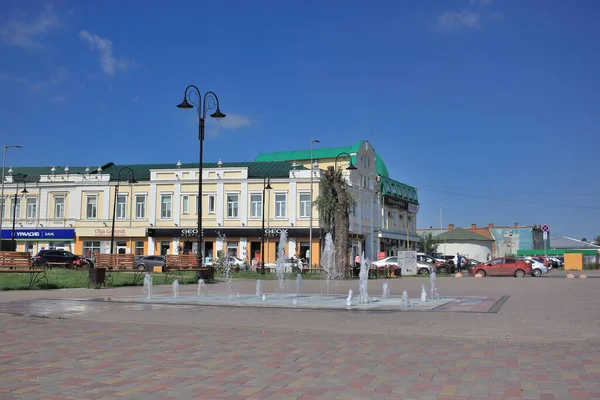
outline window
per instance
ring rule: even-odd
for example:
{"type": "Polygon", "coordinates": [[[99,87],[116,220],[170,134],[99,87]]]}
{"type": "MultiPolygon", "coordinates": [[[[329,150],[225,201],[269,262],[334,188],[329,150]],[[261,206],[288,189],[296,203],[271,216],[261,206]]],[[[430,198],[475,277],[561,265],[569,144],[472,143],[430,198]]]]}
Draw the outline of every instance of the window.
{"type": "Polygon", "coordinates": [[[281,194],[275,194],[275,218],[286,218],[287,204],[287,194],[283,193],[281,194]]]}
{"type": "Polygon", "coordinates": [[[208,195],[208,214],[215,214],[215,195],[208,195]]]}
{"type": "Polygon", "coordinates": [[[182,214],[189,214],[189,195],[183,195],[182,198],[182,214]]]}
{"type": "Polygon", "coordinates": [[[162,195],[161,196],[161,219],[171,219],[172,217],[172,196],[169,194],[164,194],[162,195]]]}
{"type": "Polygon", "coordinates": [[[0,199],[0,219],[3,219],[5,214],[5,202],[6,202],[4,198],[0,199]]]}
{"type": "Polygon", "coordinates": [[[116,214],[116,218],[119,219],[125,219],[126,217],[126,204],[127,196],[125,195],[117,195],[116,214]]]}
{"type": "Polygon", "coordinates": [[[238,218],[238,208],[239,198],[237,194],[228,194],[227,197],[227,218],[238,218]]]}
{"type": "Polygon", "coordinates": [[[227,242],[227,254],[228,256],[237,257],[238,253],[238,242],[227,242]]]}
{"type": "Polygon", "coordinates": [[[21,206],[20,208],[21,202],[19,197],[16,198],[16,204],[15,202],[15,198],[12,198],[11,201],[11,214],[12,212],[11,218],[13,214],[14,216],[15,214],[16,218],[20,218],[21,212],[21,206]]]}
{"type": "Polygon", "coordinates": [[[137,195],[135,196],[136,202],[136,219],[145,219],[146,215],[146,196],[144,195],[137,195]]]}
{"type": "Polygon", "coordinates": [[[300,194],[299,198],[300,210],[300,215],[298,215],[302,218],[306,218],[310,217],[311,209],[311,207],[310,194],[300,194]]]}
{"type": "Polygon", "coordinates": [[[26,201],[26,218],[31,219],[36,217],[37,215],[37,199],[35,198],[27,198],[26,201]]]}
{"type": "Polygon", "coordinates": [[[249,217],[259,219],[257,218],[262,218],[262,194],[251,194],[250,199],[250,204],[251,212],[249,217]]]}
{"type": "Polygon", "coordinates": [[[86,258],[91,258],[95,256],[95,254],[100,253],[100,241],[84,241],[83,244],[83,253],[86,258]]]}
{"type": "Polygon", "coordinates": [[[142,241],[136,241],[135,244],[135,255],[144,255],[144,242],[142,241]]]}
{"type": "Polygon", "coordinates": [[[54,198],[54,218],[59,219],[64,218],[65,216],[65,197],[63,196],[58,196],[54,198]]]}
{"type": "Polygon", "coordinates": [[[97,196],[88,196],[86,199],[86,218],[89,219],[97,219],[97,196]]]}

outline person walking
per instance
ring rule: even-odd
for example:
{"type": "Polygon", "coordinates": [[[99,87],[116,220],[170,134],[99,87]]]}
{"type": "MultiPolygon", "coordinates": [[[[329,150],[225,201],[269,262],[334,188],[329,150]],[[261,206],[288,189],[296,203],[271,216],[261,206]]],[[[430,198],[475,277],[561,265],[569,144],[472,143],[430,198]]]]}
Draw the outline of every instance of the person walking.
{"type": "Polygon", "coordinates": [[[461,269],[462,263],[462,259],[463,259],[461,255],[457,251],[456,262],[456,267],[457,271],[460,271],[461,269]]]}

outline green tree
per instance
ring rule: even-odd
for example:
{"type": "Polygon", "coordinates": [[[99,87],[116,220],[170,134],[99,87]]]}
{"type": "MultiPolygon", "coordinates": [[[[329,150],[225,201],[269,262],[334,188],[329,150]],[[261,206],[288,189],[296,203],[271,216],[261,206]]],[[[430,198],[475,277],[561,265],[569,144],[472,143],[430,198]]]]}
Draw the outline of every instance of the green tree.
{"type": "Polygon", "coordinates": [[[427,233],[422,235],[419,235],[420,239],[418,246],[418,251],[421,252],[428,253],[426,254],[436,253],[439,245],[437,241],[433,239],[433,233],[427,233]]]}
{"type": "Polygon", "coordinates": [[[336,170],[331,165],[323,173],[320,182],[320,193],[318,197],[315,201],[315,205],[319,213],[320,226],[325,233],[331,232],[334,240],[336,272],[342,273],[344,269],[348,262],[349,224],[349,213],[354,204],[354,200],[347,190],[347,185],[341,169],[336,170]]]}
{"type": "Polygon", "coordinates": [[[583,242],[587,242],[588,241],[586,237],[585,237],[580,240],[583,242]]]}
{"type": "Polygon", "coordinates": [[[600,236],[597,236],[594,240],[594,242],[596,245],[600,245],[600,236]]]}

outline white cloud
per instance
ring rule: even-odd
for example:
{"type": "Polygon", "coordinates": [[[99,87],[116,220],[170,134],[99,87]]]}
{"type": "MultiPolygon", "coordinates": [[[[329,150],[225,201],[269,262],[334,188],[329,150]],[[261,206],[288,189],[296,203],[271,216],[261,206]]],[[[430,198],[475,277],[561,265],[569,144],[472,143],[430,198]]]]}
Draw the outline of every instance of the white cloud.
{"type": "Polygon", "coordinates": [[[437,27],[442,30],[449,31],[462,28],[473,29],[481,29],[481,16],[478,12],[474,12],[466,10],[460,11],[445,11],[437,18],[437,27]]]}
{"type": "Polygon", "coordinates": [[[0,28],[0,36],[3,43],[10,45],[18,46],[26,48],[43,47],[43,45],[35,39],[60,25],[59,18],[55,15],[51,6],[47,6],[37,19],[32,21],[15,19],[10,20],[0,28]]]}
{"type": "Polygon", "coordinates": [[[4,73],[0,73],[0,81],[8,82],[21,83],[27,83],[28,81],[27,77],[20,76],[4,73]]]}
{"type": "Polygon", "coordinates": [[[113,55],[112,45],[113,45],[112,41],[102,38],[95,34],[91,34],[85,30],[81,30],[78,35],[83,41],[87,42],[92,50],[95,50],[99,52],[101,66],[105,74],[109,76],[114,76],[118,69],[125,72],[130,68],[136,67],[137,63],[124,57],[120,57],[118,58],[113,55]]]}
{"type": "MultiPolygon", "coordinates": [[[[210,139],[214,139],[219,137],[222,130],[235,130],[244,128],[250,126],[255,122],[249,118],[245,116],[237,114],[227,114],[225,118],[219,119],[208,118],[207,125],[205,133],[206,137],[210,139]]],[[[195,122],[197,125],[197,117],[195,117],[195,122]]]]}

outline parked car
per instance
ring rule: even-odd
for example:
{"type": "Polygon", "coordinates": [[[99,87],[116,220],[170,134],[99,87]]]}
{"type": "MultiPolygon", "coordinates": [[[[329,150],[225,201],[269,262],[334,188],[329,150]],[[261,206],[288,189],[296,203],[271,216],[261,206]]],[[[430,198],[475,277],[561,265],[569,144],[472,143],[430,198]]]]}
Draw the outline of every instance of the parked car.
{"type": "MultiPolygon", "coordinates": [[[[232,270],[238,271],[243,270],[248,270],[249,268],[248,264],[243,260],[237,257],[233,256],[227,256],[225,263],[229,263],[230,266],[232,270]]],[[[214,264],[215,260],[213,259],[210,261],[205,263],[206,266],[210,266],[214,264]]]]}
{"type": "Polygon", "coordinates": [[[454,273],[455,269],[454,265],[451,265],[444,261],[439,261],[436,259],[423,253],[417,253],[417,274],[428,274],[431,272],[431,268],[436,267],[436,273],[448,274],[449,273],[454,273]]]}
{"type": "Polygon", "coordinates": [[[472,266],[469,270],[469,275],[474,276],[479,273],[482,276],[506,276],[523,277],[526,275],[533,275],[532,265],[528,262],[510,257],[499,257],[491,260],[484,264],[480,264],[476,266],[472,266]]]}
{"type": "Polygon", "coordinates": [[[533,274],[535,276],[540,276],[543,274],[548,273],[548,269],[544,263],[542,261],[535,257],[527,257],[523,260],[532,264],[533,274]]]}
{"type": "Polygon", "coordinates": [[[399,261],[397,256],[391,256],[375,261],[371,262],[371,267],[381,267],[385,266],[394,265],[397,267],[399,266],[399,261]]]}
{"type": "Polygon", "coordinates": [[[32,264],[36,266],[49,266],[54,265],[63,266],[67,268],[73,268],[74,262],[82,257],[79,256],[67,251],[54,249],[52,250],[41,250],[34,256],[32,260],[32,264]]]}
{"type": "Polygon", "coordinates": [[[75,259],[73,262],[73,267],[76,269],[84,269],[94,265],[93,261],[87,258],[80,257],[80,258],[75,259]]]}
{"type": "Polygon", "coordinates": [[[161,256],[151,255],[146,256],[135,256],[135,262],[138,269],[144,269],[148,271],[153,271],[153,267],[157,266],[164,267],[165,265],[165,257],[161,256]]]}

